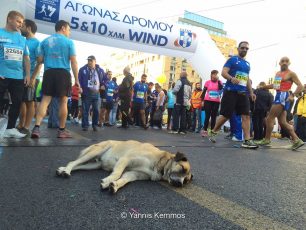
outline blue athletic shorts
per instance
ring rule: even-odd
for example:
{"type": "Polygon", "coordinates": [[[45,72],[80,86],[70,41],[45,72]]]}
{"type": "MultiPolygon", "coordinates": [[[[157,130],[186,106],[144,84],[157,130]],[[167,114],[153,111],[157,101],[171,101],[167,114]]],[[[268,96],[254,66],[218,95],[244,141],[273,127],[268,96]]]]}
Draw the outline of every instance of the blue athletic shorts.
{"type": "Polygon", "coordinates": [[[277,93],[275,97],[275,99],[273,103],[274,104],[279,104],[283,105],[284,109],[285,110],[287,111],[290,107],[290,102],[288,101],[289,93],[290,92],[285,92],[277,91],[277,93]]]}

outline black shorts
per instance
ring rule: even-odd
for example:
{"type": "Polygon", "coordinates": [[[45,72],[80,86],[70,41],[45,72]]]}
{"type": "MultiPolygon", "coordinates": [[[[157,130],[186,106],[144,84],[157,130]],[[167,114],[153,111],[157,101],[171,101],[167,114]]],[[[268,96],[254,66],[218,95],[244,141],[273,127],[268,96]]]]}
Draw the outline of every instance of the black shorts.
{"type": "Polygon", "coordinates": [[[111,101],[109,102],[105,102],[105,109],[108,110],[112,110],[113,106],[113,102],[111,101]]]}
{"type": "Polygon", "coordinates": [[[143,103],[136,102],[133,102],[133,109],[136,111],[141,110],[145,110],[146,103],[145,105],[144,101],[143,103]]]}
{"type": "Polygon", "coordinates": [[[242,93],[234,91],[224,91],[223,96],[221,101],[221,105],[220,114],[227,118],[230,118],[235,111],[237,115],[250,115],[250,104],[248,95],[246,93],[242,93]]]}
{"type": "Polygon", "coordinates": [[[106,103],[107,105],[106,98],[101,98],[101,104],[100,108],[102,109],[106,109],[106,103]]]}
{"type": "Polygon", "coordinates": [[[44,72],[42,86],[42,94],[45,95],[54,97],[58,97],[69,96],[71,91],[71,77],[70,72],[64,69],[49,69],[44,72]]]}
{"type": "Polygon", "coordinates": [[[35,88],[28,87],[24,87],[23,96],[23,100],[21,101],[26,102],[31,102],[36,100],[35,93],[35,88]]]}

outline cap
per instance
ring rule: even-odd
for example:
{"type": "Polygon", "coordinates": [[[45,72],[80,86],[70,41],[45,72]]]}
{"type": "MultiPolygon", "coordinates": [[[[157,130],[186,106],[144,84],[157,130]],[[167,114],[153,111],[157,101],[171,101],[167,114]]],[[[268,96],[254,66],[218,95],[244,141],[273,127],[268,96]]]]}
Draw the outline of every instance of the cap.
{"type": "Polygon", "coordinates": [[[96,60],[95,56],[91,55],[89,56],[88,56],[87,60],[96,60]]]}

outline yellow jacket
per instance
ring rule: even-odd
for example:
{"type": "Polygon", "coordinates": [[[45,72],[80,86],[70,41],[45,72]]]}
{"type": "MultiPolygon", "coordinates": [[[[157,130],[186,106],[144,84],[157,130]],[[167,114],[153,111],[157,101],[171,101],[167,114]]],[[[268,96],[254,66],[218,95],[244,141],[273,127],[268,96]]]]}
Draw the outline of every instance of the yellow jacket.
{"type": "Polygon", "coordinates": [[[300,99],[297,107],[297,115],[302,115],[300,116],[306,117],[306,93],[305,95],[304,93],[303,98],[300,99]]]}

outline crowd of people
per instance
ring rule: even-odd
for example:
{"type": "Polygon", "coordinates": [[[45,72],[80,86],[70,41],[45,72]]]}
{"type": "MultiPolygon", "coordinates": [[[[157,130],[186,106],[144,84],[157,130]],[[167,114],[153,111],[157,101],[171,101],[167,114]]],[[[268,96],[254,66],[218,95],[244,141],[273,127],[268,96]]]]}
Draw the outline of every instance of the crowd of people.
{"type": "Polygon", "coordinates": [[[23,15],[16,11],[10,11],[7,17],[6,27],[0,30],[0,113],[8,113],[8,124],[3,136],[7,138],[40,137],[40,126],[44,117],[49,114],[48,128],[58,127],[57,138],[70,138],[71,134],[66,128],[67,118],[76,124],[80,122],[82,131],[99,131],[99,127],[109,127],[116,126],[123,129],[127,129],[131,126],[138,126],[146,130],[150,128],[161,130],[164,125],[170,134],[179,134],[186,135],[188,131],[194,132],[214,143],[220,130],[229,119],[231,131],[228,137],[233,140],[242,141],[241,147],[255,149],[260,145],[266,146],[271,144],[271,137],[276,117],[285,136],[291,138],[293,151],[303,145],[306,138],[306,85],[302,85],[297,75],[289,69],[290,61],[288,57],[282,57],[279,63],[281,69],[276,74],[273,84],[266,85],[263,81],[254,90],[249,76],[250,72],[250,64],[245,58],[249,48],[249,43],[245,41],[238,43],[238,54],[229,58],[223,66],[221,76],[227,81],[224,85],[219,78],[217,70],[212,70],[210,79],[205,82],[202,89],[200,81],[193,84],[188,80],[188,75],[186,71],[181,71],[179,80],[172,84],[170,89],[163,89],[159,83],[147,82],[147,74],[142,74],[140,81],[135,82],[129,67],[125,67],[123,71],[124,79],[119,85],[116,78],[112,76],[112,71],[106,71],[98,64],[94,55],[87,57],[87,64],[79,69],[76,57],[76,48],[70,37],[70,26],[68,22],[61,20],[55,24],[55,33],[40,42],[35,37],[37,27],[34,21],[25,19],[23,15]],[[38,76],[44,63],[44,73],[42,79],[38,76]],[[297,98],[291,119],[290,116],[295,96],[297,98]],[[270,92],[270,88],[276,91],[275,100],[270,92]],[[293,83],[297,86],[295,91],[290,93],[293,83]],[[35,118],[34,127],[30,130],[33,118],[35,118]],[[73,86],[70,71],[74,77],[73,86]],[[165,114],[167,114],[167,119],[163,120],[165,114]]]}

